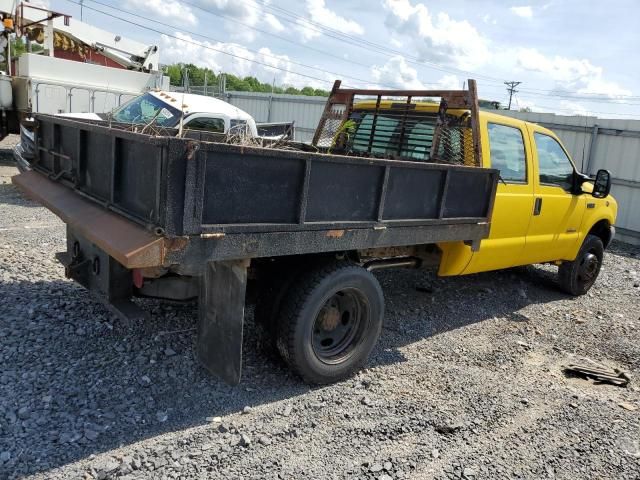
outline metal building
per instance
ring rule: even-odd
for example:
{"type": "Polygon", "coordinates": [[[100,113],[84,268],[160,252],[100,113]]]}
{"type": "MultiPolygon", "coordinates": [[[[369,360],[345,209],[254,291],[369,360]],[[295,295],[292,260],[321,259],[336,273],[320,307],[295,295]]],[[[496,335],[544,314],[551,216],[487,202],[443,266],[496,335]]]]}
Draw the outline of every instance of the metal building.
{"type": "Polygon", "coordinates": [[[273,94],[253,92],[225,92],[222,97],[225,100],[252,115],[257,122],[274,122],[295,121],[295,140],[302,142],[311,142],[314,133],[324,108],[327,98],[323,97],[304,96],[281,94],[273,94]]]}

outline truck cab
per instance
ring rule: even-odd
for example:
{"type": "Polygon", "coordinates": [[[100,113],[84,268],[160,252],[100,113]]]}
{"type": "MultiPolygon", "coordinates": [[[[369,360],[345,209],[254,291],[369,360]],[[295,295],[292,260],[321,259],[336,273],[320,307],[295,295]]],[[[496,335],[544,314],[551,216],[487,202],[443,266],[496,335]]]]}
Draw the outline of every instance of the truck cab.
{"type": "MultiPolygon", "coordinates": [[[[608,246],[613,237],[617,206],[615,199],[608,193],[609,188],[594,193],[594,184],[580,173],[557,136],[551,131],[539,125],[484,111],[480,113],[480,124],[483,165],[500,170],[500,179],[497,189],[489,237],[481,241],[481,247],[476,251],[464,245],[441,245],[443,257],[438,273],[443,276],[467,274],[538,263],[554,263],[560,266],[561,286],[572,294],[585,293],[595,280],[602,260],[602,250],[608,246]],[[563,284],[563,270],[570,266],[579,267],[584,271],[579,275],[581,285],[572,287],[563,284]],[[582,249],[585,242],[597,245],[591,249],[582,249]]],[[[607,171],[600,171],[601,182],[609,183],[607,171]]]]}
{"type": "MultiPolygon", "coordinates": [[[[183,129],[222,134],[236,134],[254,138],[262,134],[263,138],[276,139],[292,134],[292,124],[262,124],[260,133],[254,118],[244,111],[224,101],[208,96],[159,90],[153,90],[135,97],[108,113],[64,113],[59,116],[80,120],[87,120],[95,123],[110,122],[135,125],[148,130],[151,126],[169,129],[183,129]]],[[[34,135],[30,125],[20,125],[20,142],[13,148],[13,156],[20,171],[28,170],[35,154],[34,147],[34,135]]]]}
{"type": "Polygon", "coordinates": [[[111,120],[115,122],[142,125],[152,124],[160,127],[175,128],[180,126],[181,118],[183,128],[193,130],[201,130],[216,133],[229,133],[231,129],[246,129],[249,135],[256,137],[258,133],[255,121],[252,116],[240,109],[224,101],[212,97],[193,94],[158,90],[147,92],[134,98],[107,114],[82,113],[76,114],[64,114],[64,116],[74,118],[101,121],[111,120]]]}

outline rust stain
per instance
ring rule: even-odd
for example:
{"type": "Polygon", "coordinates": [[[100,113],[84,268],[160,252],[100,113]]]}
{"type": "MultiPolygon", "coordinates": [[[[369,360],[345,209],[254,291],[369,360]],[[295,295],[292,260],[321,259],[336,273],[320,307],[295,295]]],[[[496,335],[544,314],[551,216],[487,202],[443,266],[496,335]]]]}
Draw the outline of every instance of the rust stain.
{"type": "Polygon", "coordinates": [[[97,246],[127,268],[136,268],[153,267],[163,265],[165,253],[165,239],[153,235],[134,223],[118,215],[108,211],[81,197],[70,189],[52,181],[35,171],[28,171],[12,178],[12,182],[19,188],[58,216],[75,231],[97,246]]]}
{"type": "Polygon", "coordinates": [[[328,232],[327,230],[326,236],[330,238],[340,238],[344,236],[345,230],[329,230],[328,232]]]}
{"type": "Polygon", "coordinates": [[[183,236],[181,237],[176,237],[164,238],[165,249],[169,252],[184,250],[189,242],[189,237],[183,236]]]}

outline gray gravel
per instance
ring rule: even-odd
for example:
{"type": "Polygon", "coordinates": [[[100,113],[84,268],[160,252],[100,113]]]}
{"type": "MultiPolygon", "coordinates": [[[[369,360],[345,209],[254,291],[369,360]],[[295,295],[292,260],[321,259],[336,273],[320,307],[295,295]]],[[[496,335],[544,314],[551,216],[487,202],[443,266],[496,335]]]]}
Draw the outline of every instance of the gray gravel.
{"type": "Polygon", "coordinates": [[[139,302],[153,317],[149,323],[124,326],[65,276],[52,255],[64,249],[64,227],[51,213],[25,199],[7,182],[16,171],[6,159],[0,163],[0,478],[66,479],[71,478],[226,478],[357,478],[386,480],[404,478],[493,478],[640,479],[640,408],[640,373],[640,249],[616,244],[608,254],[600,280],[587,296],[573,300],[558,291],[552,267],[530,267],[450,279],[438,279],[429,273],[408,270],[386,271],[378,275],[386,291],[387,313],[382,338],[365,371],[337,385],[311,389],[289,373],[280,361],[258,351],[249,307],[243,382],[235,389],[208,375],[193,359],[195,305],[169,305],[154,301],[139,302]],[[562,366],[586,358],[629,371],[634,378],[629,388],[600,385],[563,375],[562,366]]]}

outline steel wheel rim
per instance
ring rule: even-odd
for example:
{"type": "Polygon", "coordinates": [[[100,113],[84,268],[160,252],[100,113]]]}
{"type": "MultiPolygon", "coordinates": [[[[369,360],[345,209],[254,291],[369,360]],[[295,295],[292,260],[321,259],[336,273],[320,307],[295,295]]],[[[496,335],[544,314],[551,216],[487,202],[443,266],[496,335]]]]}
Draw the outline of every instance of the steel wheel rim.
{"type": "Polygon", "coordinates": [[[600,261],[597,255],[593,252],[589,251],[581,259],[578,271],[578,281],[584,286],[591,286],[595,281],[599,271],[600,261]]]}
{"type": "Polygon", "coordinates": [[[311,342],[314,353],[318,359],[324,363],[331,364],[341,363],[351,356],[356,348],[362,341],[368,324],[370,308],[366,297],[356,289],[348,288],[332,293],[325,301],[316,316],[311,333],[311,342]]]}

